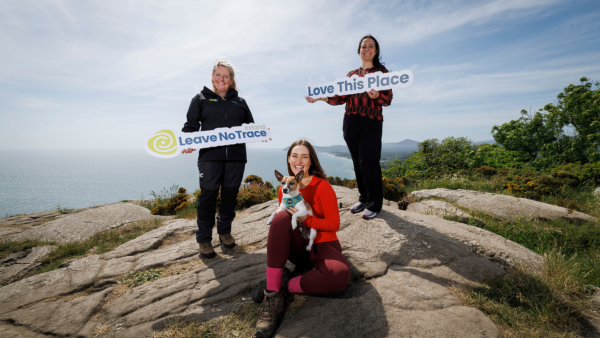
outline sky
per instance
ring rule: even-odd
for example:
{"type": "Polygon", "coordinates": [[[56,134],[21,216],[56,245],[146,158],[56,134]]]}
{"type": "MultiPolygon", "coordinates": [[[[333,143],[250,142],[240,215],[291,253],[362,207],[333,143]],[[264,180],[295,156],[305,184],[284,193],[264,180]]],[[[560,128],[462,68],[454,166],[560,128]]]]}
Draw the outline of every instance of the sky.
{"type": "Polygon", "coordinates": [[[415,81],[407,88],[395,89],[392,104],[384,109],[383,142],[466,136],[474,142],[492,140],[491,127],[519,118],[521,109],[536,110],[554,101],[563,88],[585,76],[600,82],[600,1],[569,1],[511,0],[487,1],[159,1],[2,0],[0,16],[0,150],[41,149],[141,149],[148,134],[164,128],[182,128],[190,101],[205,86],[211,88],[211,69],[218,59],[233,63],[241,96],[247,101],[256,122],[271,127],[273,141],[250,146],[282,148],[303,137],[320,146],[344,144],[342,129],[344,106],[331,106],[323,102],[309,103],[304,99],[306,85],[332,81],[361,66],[357,50],[361,37],[370,33],[378,39],[383,63],[391,71],[411,70],[415,81]]]}

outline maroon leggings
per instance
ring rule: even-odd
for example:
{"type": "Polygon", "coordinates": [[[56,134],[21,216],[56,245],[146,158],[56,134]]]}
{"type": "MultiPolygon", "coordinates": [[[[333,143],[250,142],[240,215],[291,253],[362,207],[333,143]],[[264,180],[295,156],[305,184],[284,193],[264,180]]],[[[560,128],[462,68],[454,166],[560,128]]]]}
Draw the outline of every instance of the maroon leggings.
{"type": "Polygon", "coordinates": [[[291,216],[288,212],[280,211],[274,218],[270,226],[267,245],[267,266],[271,268],[283,268],[288,259],[297,266],[305,266],[311,264],[316,268],[301,276],[300,285],[304,293],[325,294],[336,292],[344,288],[349,281],[350,277],[349,263],[343,255],[339,241],[333,241],[313,244],[313,248],[309,253],[306,249],[307,244],[302,237],[298,228],[291,230],[291,216]]]}

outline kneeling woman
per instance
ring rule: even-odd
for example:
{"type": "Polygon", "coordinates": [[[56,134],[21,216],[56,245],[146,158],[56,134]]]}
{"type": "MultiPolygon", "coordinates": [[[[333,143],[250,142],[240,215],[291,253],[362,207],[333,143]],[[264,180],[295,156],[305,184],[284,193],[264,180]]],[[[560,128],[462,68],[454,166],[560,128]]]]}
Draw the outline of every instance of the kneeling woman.
{"type": "MultiPolygon", "coordinates": [[[[283,313],[285,292],[298,293],[326,294],[336,292],[344,288],[350,280],[349,263],[343,255],[336,233],[340,226],[340,219],[337,198],[320,165],[315,150],[307,140],[300,140],[293,143],[288,150],[288,172],[291,177],[304,170],[304,176],[299,185],[299,189],[304,199],[312,208],[313,216],[298,217],[298,221],[306,226],[318,230],[311,252],[306,251],[307,245],[298,228],[291,230],[291,216],[298,210],[289,207],[286,212],[278,212],[270,226],[267,245],[267,277],[263,312],[257,324],[256,331],[257,337],[270,337],[275,331],[283,313]],[[289,279],[288,272],[284,273],[284,267],[288,259],[297,266],[312,266],[316,268],[302,275],[289,279]]],[[[282,192],[280,188],[279,193],[279,203],[281,204],[282,192]]]]}

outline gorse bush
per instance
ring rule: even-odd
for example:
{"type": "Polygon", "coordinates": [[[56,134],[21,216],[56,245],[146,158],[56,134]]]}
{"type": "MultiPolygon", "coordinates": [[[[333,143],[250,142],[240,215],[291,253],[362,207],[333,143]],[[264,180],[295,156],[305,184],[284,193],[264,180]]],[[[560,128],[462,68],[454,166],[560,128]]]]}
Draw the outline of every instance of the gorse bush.
{"type": "MultiPolygon", "coordinates": [[[[392,178],[382,177],[383,193],[383,198],[394,201],[398,201],[406,196],[406,191],[402,179],[398,178],[392,178]]],[[[327,181],[332,185],[342,186],[353,189],[358,187],[357,184],[356,179],[342,179],[338,177],[327,176],[327,181]]]]}
{"type": "Polygon", "coordinates": [[[334,177],[331,176],[327,176],[327,181],[332,185],[342,186],[345,187],[353,189],[353,188],[357,188],[357,184],[356,179],[345,179],[347,178],[342,179],[338,176],[334,177]]]}

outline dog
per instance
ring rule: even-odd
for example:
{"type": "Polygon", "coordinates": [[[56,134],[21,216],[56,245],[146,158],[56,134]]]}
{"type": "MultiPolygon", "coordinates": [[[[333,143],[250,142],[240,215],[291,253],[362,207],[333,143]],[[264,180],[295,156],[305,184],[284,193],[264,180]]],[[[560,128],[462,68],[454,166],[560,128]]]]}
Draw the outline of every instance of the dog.
{"type": "MultiPolygon", "coordinates": [[[[313,215],[310,205],[304,201],[298,189],[300,183],[304,175],[303,170],[294,176],[284,176],[276,170],[275,171],[276,179],[282,184],[282,201],[278,209],[272,213],[267,223],[270,225],[273,219],[278,212],[287,210],[285,208],[293,207],[297,209],[298,211],[292,215],[292,219],[291,222],[293,231],[298,227],[297,218],[307,215],[313,215]]],[[[304,239],[309,239],[309,243],[305,250],[310,251],[317,233],[317,230],[310,228],[310,234],[308,230],[309,228],[300,224],[300,231],[304,239]]]]}

